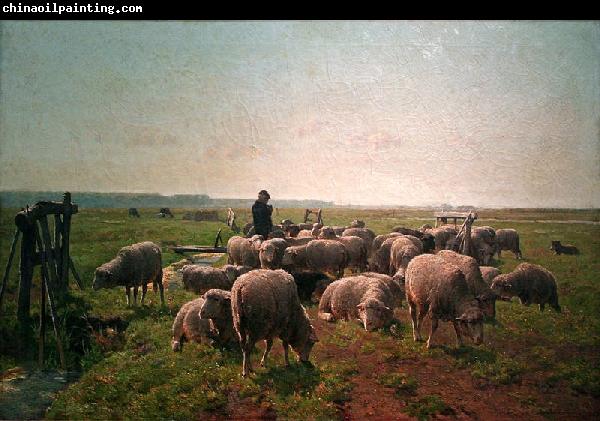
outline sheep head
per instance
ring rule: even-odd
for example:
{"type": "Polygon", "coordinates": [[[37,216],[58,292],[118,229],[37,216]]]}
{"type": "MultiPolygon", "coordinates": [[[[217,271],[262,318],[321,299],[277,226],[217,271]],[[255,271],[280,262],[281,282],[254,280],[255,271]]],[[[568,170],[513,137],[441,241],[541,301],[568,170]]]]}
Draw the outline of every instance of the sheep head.
{"type": "Polygon", "coordinates": [[[382,302],[374,298],[370,298],[357,305],[357,308],[359,317],[366,331],[372,331],[385,326],[393,317],[393,311],[382,302]]]}

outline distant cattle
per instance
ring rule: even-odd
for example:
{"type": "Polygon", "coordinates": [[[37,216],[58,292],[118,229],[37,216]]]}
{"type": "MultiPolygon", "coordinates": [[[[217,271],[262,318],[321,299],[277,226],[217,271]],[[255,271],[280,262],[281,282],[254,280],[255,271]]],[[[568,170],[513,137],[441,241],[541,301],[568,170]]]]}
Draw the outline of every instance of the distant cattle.
{"type": "Polygon", "coordinates": [[[137,217],[138,217],[139,219],[140,215],[138,211],[137,208],[129,208],[128,211],[128,216],[137,217]]]}
{"type": "Polygon", "coordinates": [[[160,210],[157,216],[163,218],[167,216],[173,218],[174,216],[171,212],[169,208],[160,208],[160,210]]]}

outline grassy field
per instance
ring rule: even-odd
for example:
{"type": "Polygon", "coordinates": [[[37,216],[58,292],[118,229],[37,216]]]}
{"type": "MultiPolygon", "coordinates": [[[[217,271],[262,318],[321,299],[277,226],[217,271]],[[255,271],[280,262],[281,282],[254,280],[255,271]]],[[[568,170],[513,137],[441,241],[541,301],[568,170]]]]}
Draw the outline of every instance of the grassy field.
{"type": "MultiPolygon", "coordinates": [[[[62,310],[63,334],[70,342],[67,351],[70,368],[81,371],[81,377],[58,395],[46,415],[50,419],[135,419],[273,418],[293,419],[386,418],[427,419],[435,415],[487,419],[590,419],[597,416],[600,404],[600,225],[568,221],[599,221],[600,211],[480,210],[477,224],[519,230],[524,260],[545,266],[557,276],[562,314],[519,305],[518,301],[497,303],[497,323],[486,325],[484,345],[456,348],[452,329],[442,322],[433,350],[426,350],[423,343],[413,343],[406,307],[395,310],[399,323],[384,331],[366,332],[358,324],[349,322],[327,323],[316,320],[316,306],[306,303],[320,339],[311,355],[312,367],[293,363],[289,369],[284,369],[281,348],[276,340],[270,364],[246,380],[241,377],[241,357],[238,351],[216,349],[203,344],[186,344],[182,353],[173,353],[170,348],[170,327],[181,304],[195,297],[192,293],[179,290],[166,293],[167,304],[164,308],[151,292],[144,307],[126,308],[124,289],[92,291],[90,287],[95,267],[113,258],[121,246],[145,240],[163,244],[212,245],[217,230],[222,227],[224,241],[234,234],[221,222],[182,221],[183,209],[173,209],[174,219],[157,219],[154,210],[140,210],[142,218],[128,218],[125,210],[83,209],[73,219],[71,246],[73,259],[85,285],[84,291],[72,288],[69,306],[62,310]],[[128,325],[122,333],[107,329],[86,334],[75,321],[85,315],[102,319],[119,318],[128,325]],[[554,256],[549,249],[552,238],[577,245],[581,252],[579,256],[554,256]]],[[[389,232],[393,226],[419,227],[431,217],[431,212],[412,210],[325,209],[325,224],[344,225],[358,217],[378,234],[389,232]]],[[[18,258],[13,266],[0,320],[0,372],[25,363],[14,352],[10,338],[16,333],[15,302],[18,279],[18,258]]],[[[5,267],[14,229],[15,208],[0,210],[0,267],[5,267]]],[[[509,251],[493,263],[504,272],[511,270],[519,263],[509,251]]],[[[303,209],[280,209],[274,219],[302,220],[303,209]]],[[[48,334],[48,365],[58,365],[52,335],[48,334]]],[[[163,247],[163,267],[182,259],[163,247]]],[[[236,210],[238,226],[250,219],[248,210],[236,210]]],[[[37,321],[39,292],[34,289],[32,314],[37,321]]],[[[253,358],[257,367],[262,344],[258,344],[253,358]]],[[[39,286],[39,273],[35,271],[34,284],[39,286]]]]}

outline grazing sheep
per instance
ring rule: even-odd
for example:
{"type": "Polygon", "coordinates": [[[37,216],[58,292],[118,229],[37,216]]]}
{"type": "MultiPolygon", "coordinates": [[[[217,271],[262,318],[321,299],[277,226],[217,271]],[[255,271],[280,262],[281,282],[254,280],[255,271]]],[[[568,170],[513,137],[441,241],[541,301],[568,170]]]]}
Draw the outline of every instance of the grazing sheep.
{"type": "Polygon", "coordinates": [[[560,241],[556,240],[553,240],[552,243],[550,250],[554,251],[556,255],[564,254],[573,255],[579,254],[579,250],[573,245],[562,245],[560,241]]]}
{"type": "Polygon", "coordinates": [[[453,228],[447,227],[440,227],[436,228],[432,228],[425,231],[426,234],[430,234],[434,238],[435,250],[442,250],[446,248],[448,242],[452,241],[456,237],[457,233],[453,228]]]}
{"type": "Polygon", "coordinates": [[[485,316],[494,319],[495,317],[495,303],[497,296],[490,288],[489,284],[484,281],[479,266],[474,258],[448,250],[442,250],[436,254],[443,259],[459,268],[465,277],[470,293],[474,295],[485,316]]]}
{"type": "Polygon", "coordinates": [[[259,252],[260,246],[263,240],[262,236],[258,235],[254,235],[250,238],[246,238],[238,236],[234,236],[229,239],[227,244],[228,264],[232,264],[252,267],[257,269],[260,265],[259,252]]]}
{"type": "Polygon", "coordinates": [[[312,229],[308,230],[305,229],[305,230],[298,231],[300,232],[296,235],[296,238],[300,239],[301,238],[309,238],[314,239],[312,232],[312,229]]]}
{"type": "Polygon", "coordinates": [[[306,247],[307,249],[307,244],[303,244],[305,245],[290,246],[285,249],[281,264],[284,269],[290,272],[297,271],[308,270],[306,247]]]}
{"type": "Polygon", "coordinates": [[[315,239],[311,237],[303,238],[293,238],[287,237],[285,239],[288,245],[288,247],[294,246],[305,245],[309,243],[311,241],[315,239]]]}
{"type": "Polygon", "coordinates": [[[209,289],[203,296],[204,302],[201,307],[199,313],[201,319],[210,319],[212,331],[216,334],[216,340],[220,345],[233,346],[238,343],[237,336],[233,327],[232,313],[231,308],[231,292],[219,289],[209,289]]]}
{"type": "Polygon", "coordinates": [[[389,274],[399,277],[401,276],[402,272],[405,272],[406,268],[411,260],[422,253],[422,244],[420,240],[413,236],[409,235],[395,238],[390,248],[389,269],[389,274]]]}
{"type": "Polygon", "coordinates": [[[247,266],[240,266],[227,264],[223,266],[222,265],[221,269],[226,275],[231,285],[239,276],[252,270],[254,268],[247,266]]]}
{"type": "Polygon", "coordinates": [[[521,303],[528,306],[533,303],[539,305],[540,311],[543,311],[547,303],[558,312],[561,312],[561,308],[558,302],[557,285],[554,275],[549,271],[541,266],[528,263],[521,263],[512,272],[505,274],[501,274],[495,277],[491,286],[492,290],[502,296],[506,296],[510,297],[515,296],[519,297],[521,303]]]}
{"type": "Polygon", "coordinates": [[[430,224],[423,224],[419,229],[419,231],[423,232],[427,232],[426,231],[433,228],[430,224]]]}
{"type": "Polygon", "coordinates": [[[341,236],[357,236],[363,239],[367,247],[367,255],[370,256],[371,254],[371,249],[373,242],[375,238],[375,233],[371,230],[367,228],[349,228],[344,230],[341,236]]]}
{"type": "Polygon", "coordinates": [[[368,267],[370,271],[379,273],[388,274],[390,265],[390,252],[392,245],[397,238],[402,237],[401,233],[400,235],[396,236],[392,236],[384,241],[376,251],[374,251],[368,261],[368,267]]]}
{"type": "Polygon", "coordinates": [[[151,280],[155,293],[158,287],[160,294],[161,304],[164,305],[164,293],[162,281],[162,269],[161,250],[159,246],[148,241],[135,244],[121,248],[116,257],[110,261],[96,268],[93,283],[93,289],[97,290],[101,288],[111,288],[117,286],[124,286],[126,291],[127,305],[129,306],[131,302],[130,291],[133,286],[134,305],[137,305],[138,286],[142,286],[142,292],[141,303],[143,304],[147,289],[147,283],[151,280]]]}
{"type": "Polygon", "coordinates": [[[341,236],[343,233],[347,228],[348,227],[336,226],[331,226],[331,227],[334,231],[337,236],[341,236]]]}
{"type": "Polygon", "coordinates": [[[363,228],[365,227],[365,223],[364,221],[355,219],[350,223],[349,228],[363,228]]]}
{"type": "Polygon", "coordinates": [[[464,275],[459,268],[436,255],[424,254],[414,258],[409,264],[406,273],[405,291],[413,326],[413,336],[415,341],[421,341],[420,329],[424,316],[429,313],[431,320],[431,330],[426,346],[430,348],[433,335],[437,329],[439,320],[452,322],[456,333],[458,344],[463,345],[462,337],[463,333],[471,337],[475,344],[480,344],[483,340],[483,314],[473,294],[469,292],[468,286],[464,275]]]}
{"type": "Polygon", "coordinates": [[[348,252],[349,258],[348,267],[354,272],[361,272],[365,270],[367,265],[367,248],[363,239],[356,236],[344,236],[340,237],[336,236],[334,231],[331,227],[325,226],[321,229],[319,239],[323,239],[336,240],[344,244],[348,252]]]}
{"type": "Polygon", "coordinates": [[[299,297],[303,301],[309,301],[318,303],[322,295],[326,288],[332,281],[326,274],[319,272],[309,272],[306,271],[302,272],[293,272],[291,273],[296,283],[299,297]]]}
{"type": "Polygon", "coordinates": [[[287,226],[287,229],[284,230],[289,237],[293,238],[297,237],[297,236],[301,230],[300,229],[298,225],[294,224],[287,226]]]}
{"type": "Polygon", "coordinates": [[[285,238],[285,233],[283,230],[279,229],[273,229],[268,235],[268,239],[281,238],[281,239],[285,238]]]}
{"type": "Polygon", "coordinates": [[[283,270],[268,270],[258,269],[243,275],[237,280],[232,289],[231,299],[233,322],[234,328],[238,336],[243,353],[243,365],[242,376],[247,376],[249,372],[253,371],[250,359],[250,354],[256,342],[262,339],[265,340],[266,346],[261,362],[264,366],[275,337],[279,337],[283,344],[285,364],[289,366],[288,351],[289,344],[298,355],[301,362],[307,362],[313,346],[318,340],[305,310],[300,303],[294,278],[283,270]]]}
{"type": "Polygon", "coordinates": [[[397,300],[394,294],[384,280],[374,276],[357,275],[350,277],[343,278],[332,283],[328,286],[320,300],[318,314],[319,318],[331,322],[340,319],[349,320],[360,319],[366,331],[372,331],[388,324],[393,318],[393,308],[397,300]]]}
{"type": "Polygon", "coordinates": [[[404,235],[398,232],[392,232],[387,234],[377,235],[374,239],[372,243],[372,248],[371,246],[372,253],[374,253],[380,248],[384,241],[390,238],[395,237],[401,236],[404,235]]]}
{"type": "Polygon", "coordinates": [[[404,278],[391,277],[387,275],[379,273],[373,272],[364,272],[360,274],[360,275],[372,278],[376,278],[381,280],[390,290],[394,299],[392,308],[401,307],[402,300],[405,298],[404,278]]]}
{"type": "Polygon", "coordinates": [[[185,289],[200,295],[211,289],[215,288],[227,290],[231,289],[233,282],[228,278],[227,274],[223,269],[199,265],[188,265],[183,267],[182,272],[182,281],[185,289]]]}
{"type": "Polygon", "coordinates": [[[177,314],[172,327],[172,351],[181,351],[183,344],[186,340],[199,343],[210,343],[215,336],[212,330],[210,320],[200,318],[200,310],[204,302],[204,298],[200,297],[183,305],[177,314]]]}
{"type": "Polygon", "coordinates": [[[313,270],[321,272],[331,272],[338,279],[342,277],[349,260],[349,254],[344,245],[338,241],[334,240],[313,240],[306,245],[306,262],[308,267],[313,270]]]}
{"type": "Polygon", "coordinates": [[[261,243],[259,251],[259,259],[261,264],[261,268],[266,269],[277,269],[281,267],[281,262],[283,258],[284,252],[288,245],[285,239],[281,238],[273,238],[275,239],[268,240],[261,243]]]}
{"type": "Polygon", "coordinates": [[[491,286],[493,279],[500,274],[502,274],[500,270],[494,267],[490,266],[481,266],[479,267],[482,277],[483,281],[489,286],[491,286]]]}
{"type": "Polygon", "coordinates": [[[424,233],[421,231],[401,226],[397,226],[391,229],[393,230],[391,231],[400,233],[404,235],[411,235],[420,239],[421,239],[424,233]]]}

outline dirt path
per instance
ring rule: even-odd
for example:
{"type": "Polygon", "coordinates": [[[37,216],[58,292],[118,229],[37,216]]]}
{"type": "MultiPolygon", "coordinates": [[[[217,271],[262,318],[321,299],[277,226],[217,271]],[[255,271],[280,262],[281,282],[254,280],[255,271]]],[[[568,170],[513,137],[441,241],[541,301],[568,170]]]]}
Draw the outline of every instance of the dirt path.
{"type": "Polygon", "coordinates": [[[0,419],[13,420],[20,420],[39,419],[44,417],[46,409],[50,406],[57,392],[64,388],[77,378],[77,373],[61,372],[54,370],[43,371],[35,370],[27,370],[19,367],[4,372],[0,381],[0,419]]]}

